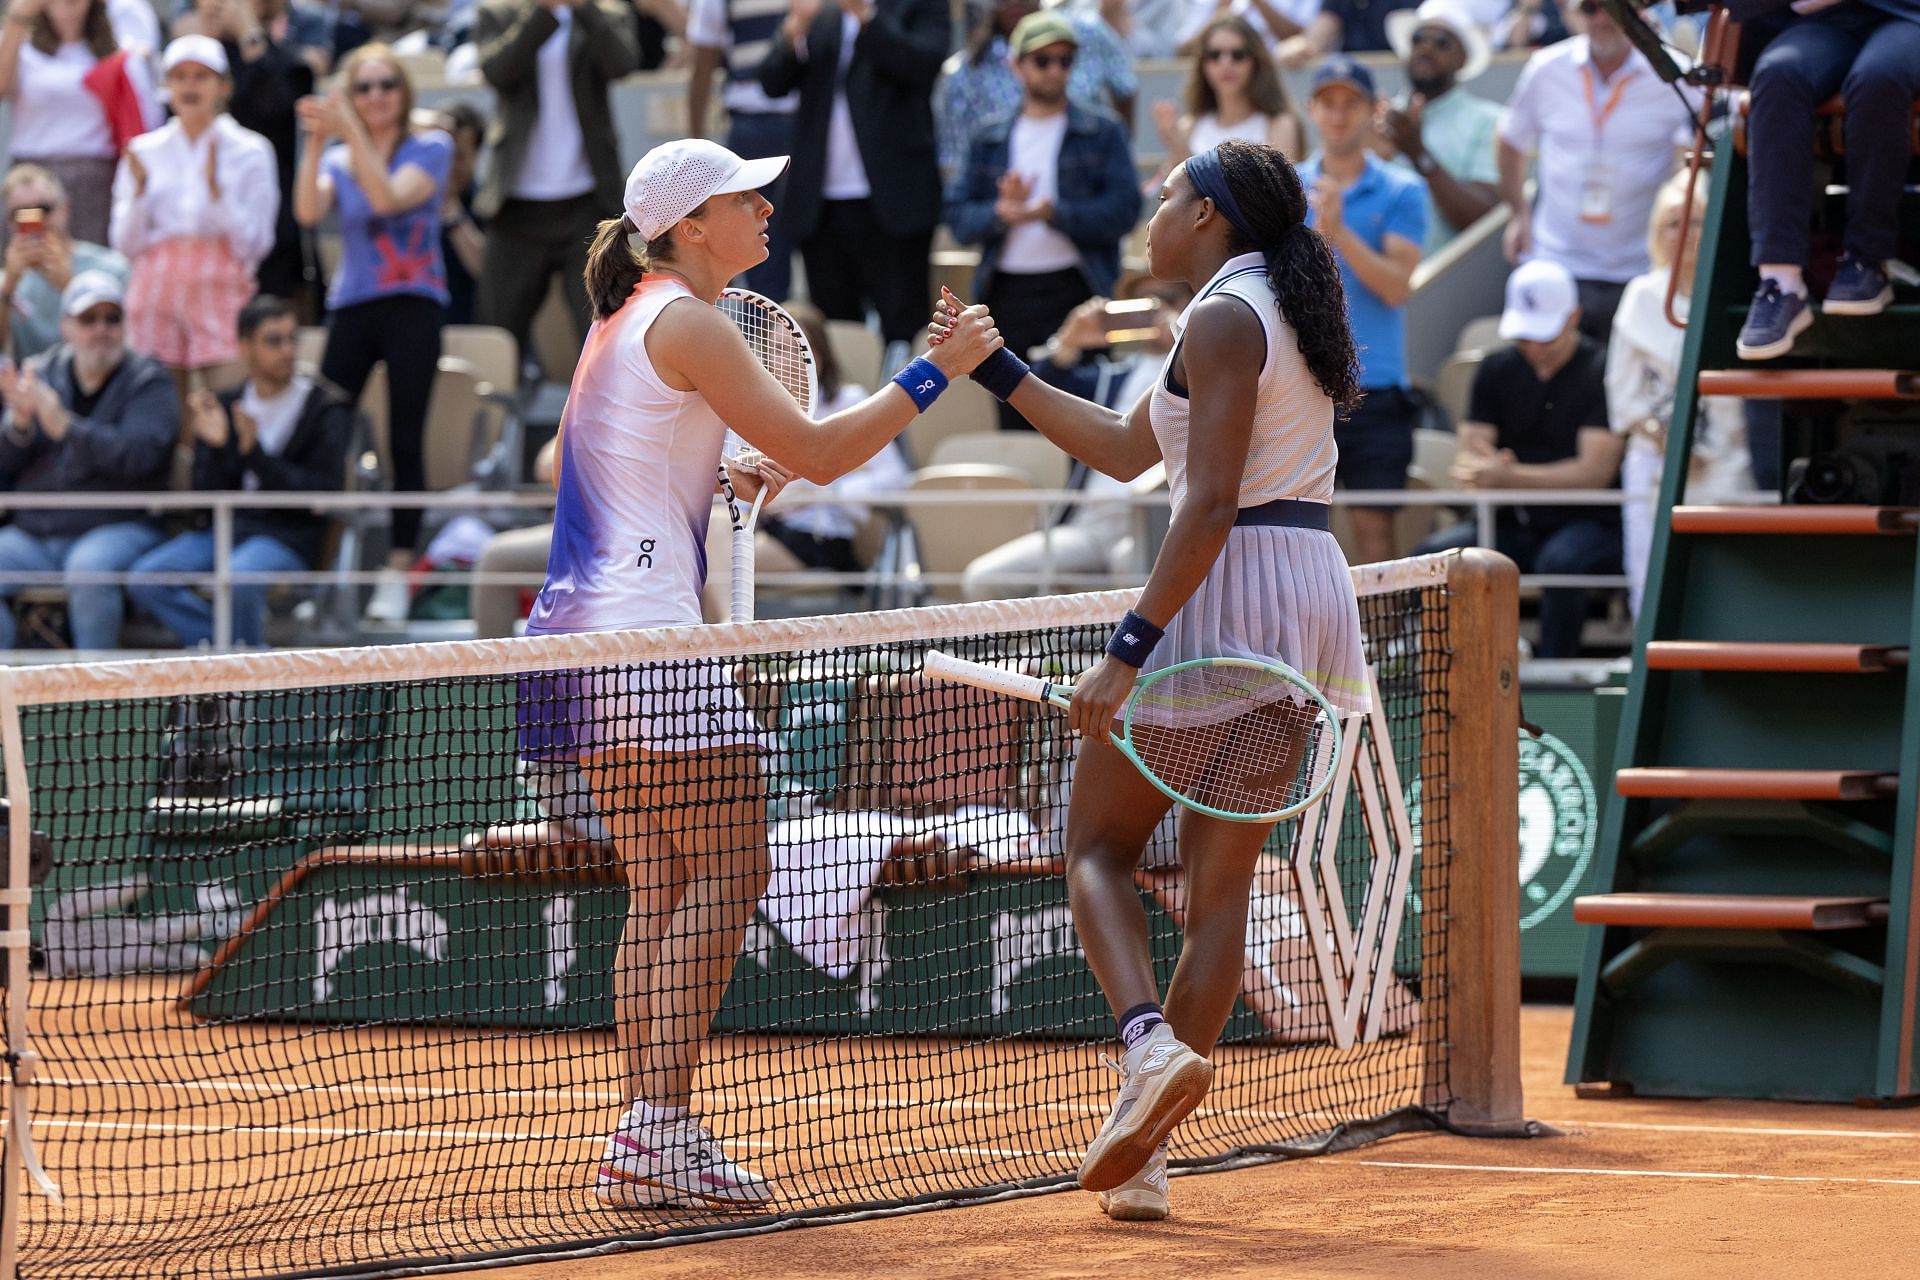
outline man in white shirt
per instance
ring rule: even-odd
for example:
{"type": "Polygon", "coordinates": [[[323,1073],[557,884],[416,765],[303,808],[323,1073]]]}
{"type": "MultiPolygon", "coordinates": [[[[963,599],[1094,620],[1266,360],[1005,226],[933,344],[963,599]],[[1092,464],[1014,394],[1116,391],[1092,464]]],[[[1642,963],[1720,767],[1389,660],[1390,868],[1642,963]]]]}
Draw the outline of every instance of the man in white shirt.
{"type": "Polygon", "coordinates": [[[499,97],[490,170],[475,202],[475,213],[488,224],[486,251],[478,286],[477,310],[480,321],[509,329],[525,354],[532,321],[557,274],[583,336],[591,316],[583,281],[587,247],[601,218],[620,207],[624,181],[609,95],[611,84],[639,68],[639,53],[632,9],[624,0],[485,0],[474,26],[482,73],[499,97]]]}
{"type": "MultiPolygon", "coordinates": [[[[759,71],[788,12],[788,0],[693,0],[688,12],[687,39],[693,50],[693,64],[688,81],[689,135],[705,136],[714,71],[724,69],[722,100],[728,119],[726,146],[747,160],[791,154],[796,95],[769,96],[758,82],[759,71]]],[[[776,217],[768,224],[768,260],[745,273],[746,286],[777,301],[790,295],[792,242],[785,220],[776,217]]],[[[785,196],[780,183],[764,193],[777,210],[785,196]]]]}
{"type": "MultiPolygon", "coordinates": [[[[1073,105],[1065,90],[1078,46],[1073,26],[1060,14],[1042,11],[1023,18],[1011,33],[1010,50],[1024,93],[1019,112],[986,122],[975,136],[947,201],[947,221],[956,241],[983,245],[974,293],[989,305],[1009,349],[1021,354],[1045,341],[1080,302],[1111,292],[1118,274],[1121,243],[1138,220],[1139,190],[1128,137],[1117,120],[1073,105]]],[[[1002,405],[1001,426],[1016,428],[1028,426],[1016,411],[1002,405]]]]}
{"type": "MultiPolygon", "coordinates": [[[[217,396],[202,388],[191,395],[188,420],[194,440],[193,487],[198,491],[265,490],[308,492],[335,490],[342,484],[352,425],[352,409],[337,392],[295,370],[295,316],[290,303],[262,294],[241,310],[237,324],[240,356],[248,375],[242,386],[217,396]]],[[[291,508],[263,508],[237,512],[229,566],[235,574],[281,574],[309,570],[318,562],[329,522],[323,514],[291,508]]],[[[192,584],[135,581],[127,591],[132,602],[169,628],[184,646],[202,645],[214,638],[212,603],[192,584]]],[[[199,529],[182,533],[147,552],[131,566],[134,575],[208,573],[216,565],[213,533],[199,529]]],[[[264,644],[268,583],[256,580],[232,585],[233,641],[246,647],[264,644]]]]}
{"type": "Polygon", "coordinates": [[[1655,196],[1691,135],[1696,91],[1663,83],[1598,0],[1561,0],[1573,37],[1531,55],[1501,117],[1499,136],[1499,188],[1512,213],[1506,234],[1507,257],[1514,263],[1540,256],[1565,266],[1578,281],[1582,331],[1604,346],[1624,284],[1649,268],[1646,238],[1655,196]],[[1531,200],[1526,192],[1529,158],[1538,158],[1536,191],[1531,200]]]}

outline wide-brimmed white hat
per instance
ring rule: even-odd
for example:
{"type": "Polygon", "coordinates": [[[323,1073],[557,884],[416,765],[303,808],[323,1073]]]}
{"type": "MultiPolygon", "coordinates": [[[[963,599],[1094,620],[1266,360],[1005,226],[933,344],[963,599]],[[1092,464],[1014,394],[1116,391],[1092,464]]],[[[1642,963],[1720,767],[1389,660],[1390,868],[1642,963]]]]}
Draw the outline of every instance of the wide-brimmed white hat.
{"type": "Polygon", "coordinates": [[[1516,268],[1507,280],[1504,305],[1497,336],[1508,341],[1550,342],[1559,337],[1578,306],[1578,291],[1575,279],[1566,267],[1550,260],[1535,258],[1516,268]]]}
{"type": "Polygon", "coordinates": [[[1443,26],[1460,41],[1467,58],[1456,80],[1462,84],[1482,74],[1490,63],[1492,51],[1487,35],[1459,0],[1425,0],[1415,9],[1401,9],[1388,14],[1385,21],[1386,34],[1392,49],[1403,62],[1410,56],[1413,33],[1426,25],[1443,26]]]}
{"type": "Polygon", "coordinates": [[[626,181],[623,206],[644,241],[655,239],[714,195],[761,189],[777,181],[791,163],[787,155],[751,160],[743,159],[725,147],[705,139],[679,139],[654,147],[637,162],[626,181]]]}

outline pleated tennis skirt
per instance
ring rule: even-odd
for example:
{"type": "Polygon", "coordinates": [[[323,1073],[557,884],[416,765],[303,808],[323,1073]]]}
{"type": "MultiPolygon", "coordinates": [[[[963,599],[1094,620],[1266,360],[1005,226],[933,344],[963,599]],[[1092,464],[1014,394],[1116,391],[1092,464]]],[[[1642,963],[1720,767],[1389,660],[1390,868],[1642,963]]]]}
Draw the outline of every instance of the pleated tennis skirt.
{"type": "Polygon", "coordinates": [[[1177,614],[1143,670],[1144,674],[1197,658],[1233,657],[1282,662],[1309,679],[1341,715],[1365,714],[1372,706],[1358,608],[1349,568],[1335,538],[1327,531],[1289,527],[1236,526],[1205,580],[1177,614]]]}

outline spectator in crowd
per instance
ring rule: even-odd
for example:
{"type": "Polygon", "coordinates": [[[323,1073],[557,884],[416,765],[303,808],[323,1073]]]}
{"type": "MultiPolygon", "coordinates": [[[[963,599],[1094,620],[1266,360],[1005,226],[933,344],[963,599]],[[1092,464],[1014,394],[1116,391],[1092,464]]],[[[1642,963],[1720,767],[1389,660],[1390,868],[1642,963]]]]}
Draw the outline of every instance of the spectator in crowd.
{"type": "MultiPolygon", "coordinates": [[[[389,393],[388,442],[397,492],[418,492],[425,487],[424,428],[439,357],[445,308],[449,300],[441,243],[441,213],[453,156],[453,139],[438,129],[412,129],[413,93],[406,73],[389,47],[372,43],[355,49],[342,63],[343,96],[304,99],[299,107],[309,138],[296,183],[296,216],[308,228],[337,211],[342,254],[329,290],[329,333],[320,373],[356,404],[376,363],[386,364],[389,393]]],[[[408,579],[422,514],[404,505],[396,505],[387,567],[367,607],[370,619],[403,622],[409,603],[408,579]]]]}
{"type": "Polygon", "coordinates": [[[1179,57],[1192,57],[1202,48],[1208,26],[1215,19],[1229,15],[1245,20],[1270,48],[1300,40],[1321,10],[1324,0],[1186,0],[1184,17],[1178,31],[1176,52],[1179,57]]]}
{"type": "MultiPolygon", "coordinates": [[[[781,506],[764,510],[755,533],[755,572],[796,573],[813,570],[852,574],[864,568],[856,552],[856,539],[869,515],[865,495],[904,488],[912,472],[897,438],[858,467],[823,487],[797,476],[781,488],[781,506]],[[839,501],[795,504],[793,495],[831,495],[839,501]]],[[[789,302],[787,308],[803,330],[815,354],[818,394],[812,417],[823,418],[859,403],[869,395],[868,389],[843,380],[829,340],[825,317],[811,304],[789,302]]],[[[703,617],[711,622],[728,620],[731,600],[730,519],[717,511],[709,526],[707,560],[710,572],[701,592],[703,617]]]]}
{"type": "Polygon", "coordinates": [[[1842,95],[1846,183],[1846,216],[1841,256],[1820,308],[1825,315],[1877,316],[1893,298],[1885,263],[1898,252],[1901,194],[1912,156],[1911,111],[1920,90],[1920,2],[1797,4],[1783,11],[1778,0],[1747,0],[1732,7],[1736,17],[1752,15],[1747,37],[1766,40],[1750,77],[1751,107],[1748,117],[1748,219],[1752,234],[1751,259],[1761,278],[1736,346],[1740,359],[1765,361],[1787,354],[1812,319],[1805,280],[1815,196],[1813,154],[1816,107],[1837,91],[1842,95]]]}
{"type": "Polygon", "coordinates": [[[11,105],[10,155],[14,162],[31,161],[59,178],[67,193],[69,223],[76,238],[102,244],[108,239],[115,165],[124,141],[159,123],[150,67],[143,57],[128,58],[119,48],[104,0],[11,0],[0,34],[0,93],[11,105]]]}
{"type": "Polygon", "coordinates": [[[228,110],[234,122],[266,139],[274,150],[280,203],[273,245],[255,272],[259,290],[288,299],[306,294],[309,273],[303,239],[293,213],[293,189],[299,131],[295,104],[314,89],[316,71],[311,52],[272,36],[271,27],[292,28],[283,0],[276,16],[272,4],[258,4],[253,0],[201,0],[174,25],[177,33],[188,27],[221,42],[234,81],[228,110]]]}
{"type": "Polygon", "coordinates": [[[128,340],[133,349],[155,357],[172,369],[183,399],[194,374],[231,362],[236,356],[234,325],[240,308],[254,295],[256,267],[273,245],[280,201],[272,148],[263,138],[239,125],[223,110],[232,84],[224,46],[207,35],[192,35],[171,42],[162,60],[174,119],[129,144],[115,177],[111,243],[133,263],[128,293],[128,340]]]}
{"type": "MultiPolygon", "coordinates": [[[[1426,235],[1427,197],[1422,180],[1387,165],[1372,153],[1377,97],[1371,73],[1355,59],[1339,55],[1329,58],[1315,74],[1308,110],[1322,146],[1298,168],[1310,205],[1308,223],[1324,236],[1338,259],[1360,366],[1361,403],[1335,418],[1339,484],[1352,490],[1404,489],[1420,408],[1408,389],[1405,361],[1404,309],[1426,235]]],[[[1393,555],[1393,508],[1350,507],[1357,564],[1387,559],[1393,555]]]]}
{"type": "MultiPolygon", "coordinates": [[[[497,533],[487,542],[473,568],[481,578],[472,588],[472,608],[478,639],[502,638],[514,635],[518,621],[526,616],[544,578],[550,556],[554,523],[550,521],[497,533]],[[526,579],[526,585],[484,580],[493,574],[501,577],[516,576],[526,579]]],[[[558,434],[539,449],[533,465],[533,479],[539,484],[551,487],[555,482],[555,462],[559,440],[558,434]]],[[[724,556],[709,565],[716,568],[729,562],[724,556]]]]}
{"type": "MultiPolygon", "coordinates": [[[[187,420],[193,439],[193,488],[197,491],[327,492],[341,487],[352,428],[352,407],[337,391],[295,370],[295,313],[289,302],[262,294],[242,309],[237,321],[238,342],[247,377],[241,386],[217,395],[203,388],[192,393],[187,420]]],[[[288,507],[236,511],[229,567],[236,574],[292,573],[314,569],[322,555],[329,519],[319,512],[288,507]]],[[[184,647],[204,646],[214,638],[212,605],[195,586],[180,583],[134,582],[127,591],[134,604],[166,626],[184,647]]],[[[143,555],[132,565],[135,575],[205,573],[215,566],[214,534],[200,529],[181,533],[143,555]]],[[[232,584],[232,641],[245,647],[265,644],[267,582],[232,584]]]]}
{"type": "Polygon", "coordinates": [[[1387,51],[1392,48],[1385,25],[1393,13],[1416,6],[1420,0],[1321,0],[1312,19],[1301,33],[1281,42],[1275,54],[1282,64],[1292,69],[1304,68],[1318,58],[1334,52],[1354,53],[1387,51]]]}
{"type": "MultiPolygon", "coordinates": [[[[1067,483],[1086,497],[1053,514],[1047,527],[1018,537],[972,560],[964,572],[963,595],[972,600],[1027,595],[1049,588],[1044,575],[1122,573],[1144,561],[1136,541],[1136,518],[1140,509],[1123,500],[1135,487],[1074,461],[1067,483]]],[[[1137,335],[1124,350],[1113,348],[1111,337],[1116,315],[1104,298],[1092,298],[1074,310],[1047,344],[1046,354],[1031,364],[1036,377],[1095,403],[1124,412],[1150,393],[1173,346],[1173,324],[1192,300],[1192,292],[1181,282],[1159,281],[1143,274],[1129,277],[1114,291],[1121,301],[1152,301],[1151,313],[1119,312],[1126,329],[1137,335]]]]}
{"type": "MultiPolygon", "coordinates": [[[[1020,354],[1045,341],[1078,303],[1111,292],[1120,270],[1121,243],[1137,222],[1140,198],[1129,139],[1117,120],[1074,106],[1065,92],[1077,45],[1073,27],[1057,13],[1034,13],[1023,19],[1013,32],[1011,48],[1025,95],[1018,113],[999,116],[982,127],[950,192],[946,221],[958,242],[983,246],[973,294],[989,306],[1009,348],[1020,354]]],[[[1002,403],[1001,427],[1026,428],[1025,419],[1002,403]]]]}
{"type": "Polygon", "coordinates": [[[609,94],[611,84],[639,68],[633,12],[622,0],[484,0],[475,28],[482,72],[500,99],[491,134],[492,159],[475,208],[488,227],[478,301],[480,322],[506,328],[526,354],[532,322],[557,273],[582,336],[591,318],[583,280],[587,249],[602,209],[619,206],[624,181],[609,94]]]}
{"type": "Polygon", "coordinates": [[[668,37],[684,45],[689,16],[688,7],[679,0],[628,0],[634,15],[638,61],[637,69],[643,71],[659,69],[666,66],[684,65],[684,61],[674,56],[668,37]]]}
{"type": "MultiPolygon", "coordinates": [[[[1678,281],[1673,310],[1683,326],[1687,318],[1696,257],[1706,206],[1706,182],[1698,181],[1684,239],[1681,226],[1690,176],[1683,171],[1664,185],[1656,199],[1648,246],[1653,269],[1629,282],[1621,300],[1606,355],[1606,399],[1612,430],[1626,442],[1619,483],[1629,501],[1622,509],[1623,557],[1632,612],[1638,617],[1650,553],[1656,503],[1678,384],[1684,329],[1668,322],[1666,304],[1670,282],[1678,281]]],[[[1748,447],[1744,401],[1735,397],[1709,396],[1700,400],[1694,421],[1693,445],[1683,495],[1691,503],[1716,503],[1756,489],[1748,447]]]]}
{"type": "Polygon", "coordinates": [[[1428,235],[1422,251],[1430,257],[1499,204],[1496,139],[1501,108],[1461,87],[1482,73],[1490,61],[1489,43],[1460,0],[1425,0],[1417,10],[1397,10],[1388,16],[1388,34],[1404,64],[1410,90],[1382,114],[1376,149],[1391,162],[1420,174],[1428,188],[1428,235]]]}
{"type": "Polygon", "coordinates": [[[1119,39],[1129,55],[1135,59],[1166,59],[1175,57],[1179,31],[1185,20],[1189,0],[1063,0],[1056,7],[1073,14],[1092,14],[1098,16],[1119,39]]]}
{"type": "Polygon", "coordinates": [[[1654,197],[1692,134],[1692,91],[1663,83],[1598,0],[1563,0],[1566,20],[1579,34],[1530,56],[1501,117],[1498,160],[1501,193],[1512,212],[1504,243],[1509,261],[1517,263],[1539,256],[1564,265],[1578,281],[1584,331],[1604,346],[1624,283],[1647,269],[1646,236],[1654,197]],[[1530,157],[1538,157],[1536,201],[1525,190],[1530,157]]]}
{"type": "MultiPolygon", "coordinates": [[[[1000,0],[979,12],[964,49],[948,58],[939,96],[937,116],[941,166],[951,177],[965,161],[972,142],[985,123],[1019,109],[1025,90],[1014,70],[1009,40],[1015,25],[1041,7],[1032,0],[1000,0]]],[[[1067,84],[1068,97],[1088,111],[1110,110],[1131,127],[1137,83],[1130,54],[1097,13],[1062,9],[1055,13],[1071,25],[1078,46],[1067,84]]]]}
{"type": "Polygon", "coordinates": [[[334,55],[340,58],[364,44],[380,43],[389,45],[412,32],[432,28],[439,22],[444,10],[443,0],[335,0],[330,6],[335,14],[334,55]]]}
{"type": "MultiPolygon", "coordinates": [[[[195,0],[195,4],[183,8],[172,24],[172,35],[204,34],[243,45],[248,35],[256,32],[259,38],[307,66],[314,82],[328,75],[333,66],[334,22],[330,9],[290,0],[195,0]]],[[[244,92],[236,87],[236,98],[244,92]]]]}
{"type": "Polygon", "coordinates": [[[476,323],[477,280],[484,266],[485,233],[475,213],[477,159],[485,132],[485,121],[478,108],[469,102],[456,102],[434,115],[430,125],[446,132],[453,142],[452,158],[441,207],[442,249],[449,299],[444,319],[448,325],[476,323]]]}
{"type": "MultiPolygon", "coordinates": [[[[1509,277],[1499,334],[1514,345],[1488,354],[1475,375],[1467,418],[1461,424],[1452,481],[1463,489],[1611,489],[1619,471],[1623,442],[1609,427],[1603,348],[1580,330],[1577,284],[1568,269],[1539,258],[1520,267],[1509,277]]],[[[1618,508],[1610,506],[1501,506],[1496,519],[1496,548],[1530,574],[1593,575],[1621,572],[1621,538],[1618,508]]],[[[1588,605],[1584,589],[1550,588],[1543,594],[1536,657],[1577,657],[1588,605]]],[[[1470,522],[1427,541],[1421,552],[1474,545],[1476,528],[1470,522]]]]}
{"type": "MultiPolygon", "coordinates": [[[[792,92],[776,97],[768,95],[759,83],[759,71],[786,16],[789,0],[692,0],[687,19],[688,41],[693,50],[693,66],[688,81],[689,132],[693,136],[705,136],[714,72],[724,68],[725,83],[721,98],[728,118],[726,146],[747,160],[790,154],[793,149],[793,120],[798,98],[792,92]]],[[[772,299],[785,299],[791,291],[793,242],[785,218],[774,218],[768,226],[768,259],[745,273],[746,286],[772,299]]],[[[784,200],[783,183],[762,193],[777,209],[784,200]]]]}
{"type": "MultiPolygon", "coordinates": [[[[166,489],[179,425],[179,401],[163,366],[128,349],[124,335],[127,297],[119,279],[102,271],[76,274],[61,295],[62,342],[18,367],[0,367],[0,395],[6,407],[0,418],[0,489],[11,492],[68,494],[154,491],[166,489]]],[[[51,572],[78,575],[123,572],[165,536],[157,524],[132,508],[73,507],[20,509],[0,531],[0,580],[8,573],[51,572]]],[[[69,622],[74,646],[85,651],[117,648],[125,604],[120,585],[73,581],[66,586],[69,622]]],[[[0,651],[16,647],[10,598],[19,586],[0,583],[0,651]]]]}
{"type": "Polygon", "coordinates": [[[1268,46],[1245,20],[1229,14],[1209,21],[1191,58],[1185,89],[1185,113],[1172,102],[1155,103],[1154,121],[1167,155],[1160,179],[1190,155],[1206,151],[1223,141],[1233,138],[1271,146],[1296,163],[1305,155],[1303,124],[1291,105],[1268,46]]]}
{"type": "Polygon", "coordinates": [[[70,231],[66,193],[58,177],[37,165],[25,163],[14,166],[4,180],[7,240],[0,286],[0,351],[23,361],[60,342],[60,295],[74,275],[101,270],[125,284],[130,269],[124,256],[103,245],[75,239],[70,231]]]}
{"type": "Polygon", "coordinates": [[[1525,49],[1546,47],[1566,39],[1569,34],[1557,0],[1513,0],[1510,7],[1496,1],[1496,6],[1500,11],[1485,18],[1493,45],[1497,49],[1525,49]]]}
{"type": "Polygon", "coordinates": [[[106,6],[110,23],[118,46],[132,57],[144,61],[150,73],[157,70],[158,59],[164,44],[160,17],[152,0],[107,0],[106,6]]]}
{"type": "Polygon", "coordinates": [[[928,265],[933,231],[941,216],[941,189],[931,105],[932,93],[948,48],[949,16],[945,0],[794,0],[761,74],[762,86],[772,97],[798,91],[793,162],[786,179],[786,207],[778,212],[802,252],[811,300],[831,319],[864,322],[869,303],[878,314],[882,335],[890,342],[910,343],[922,335],[928,312],[928,265]]]}

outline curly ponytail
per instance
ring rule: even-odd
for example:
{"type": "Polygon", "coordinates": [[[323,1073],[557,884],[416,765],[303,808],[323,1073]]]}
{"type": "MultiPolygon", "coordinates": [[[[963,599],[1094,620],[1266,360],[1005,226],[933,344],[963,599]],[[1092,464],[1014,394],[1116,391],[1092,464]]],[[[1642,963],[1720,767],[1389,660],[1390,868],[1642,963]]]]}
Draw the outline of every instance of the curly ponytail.
{"type": "Polygon", "coordinates": [[[1351,408],[1359,400],[1358,365],[1341,273],[1332,249],[1318,232],[1306,226],[1307,204],[1304,189],[1291,163],[1279,151],[1264,145],[1235,141],[1220,144],[1215,151],[1222,171],[1247,225],[1248,236],[1236,230],[1229,246],[1240,252],[1261,252],[1283,315],[1296,331],[1298,347],[1316,383],[1339,408],[1351,408]]]}

